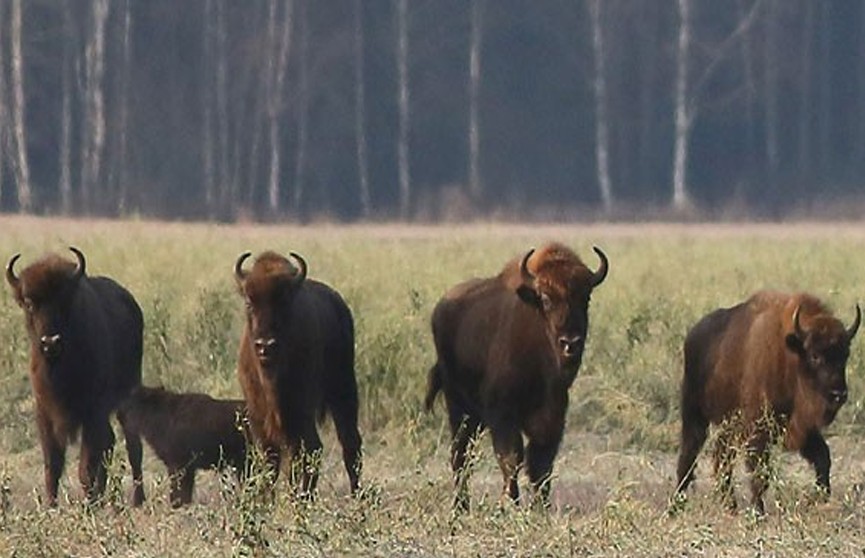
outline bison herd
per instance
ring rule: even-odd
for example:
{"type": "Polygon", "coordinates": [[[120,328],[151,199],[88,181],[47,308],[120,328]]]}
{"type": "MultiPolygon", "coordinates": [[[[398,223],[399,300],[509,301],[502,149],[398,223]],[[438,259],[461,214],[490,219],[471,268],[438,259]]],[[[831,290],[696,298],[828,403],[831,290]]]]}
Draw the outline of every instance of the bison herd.
{"type": "MultiPolygon", "coordinates": [[[[300,255],[263,252],[244,270],[248,252],[236,259],[233,276],[247,313],[239,345],[237,372],[243,400],[217,400],[203,394],[181,393],[141,385],[143,315],[133,296],[113,279],[87,275],[85,256],[73,246],[74,262],[51,253],[16,273],[17,253],[7,263],[6,278],[24,315],[30,343],[30,378],[43,457],[47,503],[55,507],[68,444],[80,438],[79,479],[88,500],[95,503],[106,489],[106,458],[115,441],[109,418],[115,413],[122,429],[133,476],[133,506],[144,502],[141,437],[167,466],[171,480],[170,500],[173,507],[191,502],[196,470],[230,466],[241,479],[250,466],[250,448],[259,449],[275,480],[286,456],[291,485],[301,498],[314,495],[322,446],[317,427],[327,414],[333,420],[352,494],[359,491],[362,465],[361,437],[358,428],[358,390],[354,366],[354,320],[347,304],[335,289],[308,276],[307,262],[300,255]]],[[[609,264],[606,254],[596,247],[599,266],[593,271],[568,247],[554,242],[509,261],[496,276],[466,280],[447,291],[435,307],[430,321],[437,359],[429,371],[425,406],[429,411],[441,392],[452,438],[451,463],[455,485],[454,510],[468,509],[468,450],[473,439],[488,429],[502,476],[503,496],[519,503],[518,474],[525,469],[536,501],[548,505],[553,464],[563,436],[569,388],[578,374],[588,333],[588,309],[592,292],[606,280],[609,264]]],[[[814,467],[819,489],[829,495],[830,451],[821,433],[848,398],[845,367],[862,316],[857,304],[852,324],[846,328],[816,297],[803,293],[758,292],[743,303],[707,314],[688,332],[684,345],[684,372],[681,389],[681,439],[675,494],[682,494],[692,480],[695,461],[706,440],[710,423],[719,427],[713,465],[725,504],[735,507],[731,476],[737,450],[743,450],[751,476],[751,505],[761,514],[767,479],[761,467],[774,440],[799,453],[814,467]]]]}

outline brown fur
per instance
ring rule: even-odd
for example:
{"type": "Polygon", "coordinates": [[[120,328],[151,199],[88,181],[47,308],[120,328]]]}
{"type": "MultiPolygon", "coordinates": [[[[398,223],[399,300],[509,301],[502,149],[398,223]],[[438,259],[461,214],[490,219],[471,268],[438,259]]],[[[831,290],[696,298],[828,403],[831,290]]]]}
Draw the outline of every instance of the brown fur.
{"type": "MultiPolygon", "coordinates": [[[[23,309],[30,342],[30,379],[36,405],[36,415],[45,465],[45,490],[49,505],[56,506],[58,485],[65,463],[66,447],[81,434],[81,454],[79,462],[79,479],[89,500],[94,501],[102,494],[106,483],[105,456],[113,449],[114,435],[108,419],[121,400],[140,383],[143,327],[141,311],[131,294],[111,279],[86,276],[84,255],[72,248],[80,260],[78,265],[51,253],[15,274],[14,265],[18,256],[13,257],[7,266],[6,276],[17,302],[23,309]]],[[[140,505],[144,499],[141,465],[141,442],[139,437],[127,430],[123,414],[119,412],[118,417],[123,428],[134,480],[133,505],[140,505]]]]}
{"type": "Polygon", "coordinates": [[[851,335],[817,298],[804,293],[759,292],[740,305],[710,313],[691,329],[685,342],[685,372],[682,387],[682,441],[678,469],[679,492],[685,490],[691,481],[694,462],[706,438],[708,425],[725,423],[728,431],[720,435],[715,457],[715,466],[728,506],[735,506],[731,481],[733,461],[731,445],[745,443],[747,450],[747,466],[753,471],[752,503],[759,512],[763,511],[762,495],[767,486],[759,466],[765,462],[770,441],[783,430],[786,449],[798,451],[815,467],[818,485],[828,493],[830,460],[829,449],[819,431],[831,422],[846,398],[845,370],[851,335]],[[795,334],[794,317],[797,307],[804,338],[795,334]]]}
{"type": "Polygon", "coordinates": [[[588,308],[590,293],[606,276],[606,257],[599,251],[603,267],[597,274],[588,269],[570,249],[560,243],[550,243],[533,253],[527,262],[527,269],[534,277],[528,282],[520,271],[522,258],[513,260],[495,277],[469,280],[454,287],[444,295],[434,310],[431,321],[438,362],[430,369],[425,405],[430,409],[439,391],[444,392],[453,442],[451,459],[457,490],[455,507],[468,508],[466,453],[471,438],[483,428],[489,428],[504,481],[503,491],[515,501],[519,498],[517,479],[519,469],[525,466],[533,486],[547,503],[552,465],[562,437],[568,400],[567,391],[578,373],[588,327],[588,308]],[[562,339],[577,341],[563,349],[562,339]],[[524,452],[523,435],[529,440],[524,452]]]}
{"type": "Polygon", "coordinates": [[[247,303],[247,322],[240,344],[238,374],[246,402],[253,436],[264,450],[277,474],[283,449],[287,448],[292,467],[292,481],[299,480],[300,493],[311,495],[317,483],[319,454],[322,447],[316,425],[328,411],[332,416],[343,451],[343,458],[353,494],[358,489],[361,464],[361,438],[357,428],[358,398],[354,367],[354,326],[350,311],[338,293],[325,284],[301,276],[297,268],[281,255],[268,251],[258,256],[249,272],[240,269],[245,256],[238,260],[236,268],[239,293],[247,303]]]}
{"type": "Polygon", "coordinates": [[[167,467],[171,480],[170,504],[177,507],[191,502],[195,479],[195,471],[203,469],[233,467],[240,480],[243,476],[246,466],[245,404],[243,400],[222,400],[198,393],[175,393],[160,387],[156,388],[139,387],[121,405],[129,429],[143,437],[159,458],[167,467]]]}

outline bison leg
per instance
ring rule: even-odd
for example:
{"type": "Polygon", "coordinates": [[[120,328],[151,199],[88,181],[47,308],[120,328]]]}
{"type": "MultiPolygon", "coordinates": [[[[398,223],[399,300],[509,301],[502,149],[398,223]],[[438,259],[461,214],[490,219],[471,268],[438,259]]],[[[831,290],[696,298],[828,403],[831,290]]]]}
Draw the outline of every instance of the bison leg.
{"type": "Polygon", "coordinates": [[[40,413],[37,419],[44,462],[44,484],[49,506],[56,507],[59,481],[64,468],[66,447],[65,443],[58,440],[50,421],[47,417],[40,413]]]}
{"type": "Polygon", "coordinates": [[[763,430],[759,430],[751,436],[748,442],[747,447],[746,467],[751,475],[751,487],[752,497],[751,502],[756,512],[761,516],[765,513],[763,498],[762,498],[768,486],[769,470],[769,458],[768,447],[770,435],[763,430]]]}
{"type": "Polygon", "coordinates": [[[830,451],[822,435],[817,431],[812,431],[808,435],[803,446],[800,450],[800,454],[812,465],[816,473],[818,488],[828,496],[830,492],[830,479],[829,481],[831,462],[830,451]]]}
{"type": "Polygon", "coordinates": [[[726,428],[722,426],[722,428],[715,442],[714,453],[714,474],[716,481],[716,489],[724,506],[731,512],[735,511],[737,506],[735,496],[733,489],[733,473],[735,458],[735,450],[733,445],[734,433],[730,428],[726,428]]]}
{"type": "Polygon", "coordinates": [[[317,484],[322,448],[322,444],[313,420],[309,419],[300,437],[288,436],[288,448],[291,466],[291,482],[299,491],[300,497],[309,498],[313,496],[317,484]]]}
{"type": "Polygon", "coordinates": [[[504,428],[498,427],[491,430],[494,451],[503,475],[503,496],[507,495],[514,503],[518,503],[519,499],[518,474],[523,461],[523,441],[519,430],[512,428],[504,428]]]}
{"type": "Polygon", "coordinates": [[[549,500],[551,489],[551,478],[553,466],[553,462],[558,450],[561,438],[561,434],[552,441],[542,441],[530,438],[526,451],[526,465],[529,478],[536,493],[540,498],[540,502],[545,508],[549,506],[549,500]]]}
{"type": "Polygon", "coordinates": [[[132,502],[133,506],[138,507],[142,505],[145,499],[143,480],[142,465],[143,449],[140,435],[132,429],[128,428],[125,417],[122,413],[118,412],[118,417],[123,433],[133,478],[133,489],[132,502]]]}
{"type": "Polygon", "coordinates": [[[173,508],[178,508],[184,505],[191,503],[194,486],[195,472],[191,467],[169,467],[169,473],[171,481],[170,492],[170,503],[173,508]]]}
{"type": "Polygon", "coordinates": [[[682,417],[681,441],[677,469],[677,485],[676,492],[680,493],[685,491],[693,480],[696,459],[704,444],[707,437],[708,423],[701,417],[682,417]]]}
{"type": "Polygon", "coordinates": [[[357,427],[357,406],[352,409],[335,409],[331,410],[338,439],[341,445],[344,464],[349,478],[351,494],[356,494],[359,487],[359,482],[362,466],[361,437],[357,427]]]}
{"type": "Polygon", "coordinates": [[[107,477],[106,460],[110,455],[115,440],[114,435],[106,416],[83,425],[81,451],[79,465],[79,480],[90,503],[94,503],[103,494],[106,484],[107,477]]]}
{"type": "Polygon", "coordinates": [[[481,422],[476,418],[463,413],[462,409],[451,403],[452,399],[447,397],[447,405],[449,417],[449,423],[452,436],[451,455],[451,462],[456,492],[453,508],[458,511],[469,511],[469,503],[468,481],[471,473],[471,468],[467,458],[470,443],[481,430],[481,422]]]}

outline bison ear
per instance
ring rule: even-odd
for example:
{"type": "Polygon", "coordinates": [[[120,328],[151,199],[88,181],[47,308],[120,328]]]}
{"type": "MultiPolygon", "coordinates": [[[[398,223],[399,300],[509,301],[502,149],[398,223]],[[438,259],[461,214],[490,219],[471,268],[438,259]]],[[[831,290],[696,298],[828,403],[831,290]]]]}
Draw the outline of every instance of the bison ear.
{"type": "Polygon", "coordinates": [[[524,302],[529,305],[540,309],[542,305],[541,297],[535,289],[523,284],[516,289],[517,296],[524,302]]]}
{"type": "Polygon", "coordinates": [[[802,339],[794,333],[791,333],[786,336],[785,341],[787,348],[796,354],[800,356],[805,356],[805,348],[802,339]]]}

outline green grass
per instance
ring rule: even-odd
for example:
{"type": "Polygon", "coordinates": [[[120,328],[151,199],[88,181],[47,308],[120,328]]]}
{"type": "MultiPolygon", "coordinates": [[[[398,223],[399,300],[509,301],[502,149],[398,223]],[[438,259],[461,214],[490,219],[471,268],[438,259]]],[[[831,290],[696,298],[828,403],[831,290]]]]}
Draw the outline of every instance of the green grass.
{"type": "MultiPolygon", "coordinates": [[[[129,478],[125,459],[114,459],[111,472],[118,485],[106,498],[108,505],[92,510],[83,506],[76,473],[77,447],[69,451],[60,508],[48,511],[41,506],[42,467],[27,376],[27,340],[21,313],[4,284],[0,297],[0,555],[36,556],[79,555],[158,556],[216,555],[543,556],[811,556],[860,554],[865,546],[865,451],[859,447],[865,424],[865,372],[861,337],[855,341],[848,369],[851,398],[827,433],[833,453],[833,494],[828,503],[816,503],[811,471],[797,455],[778,455],[765,518],[724,512],[714,497],[709,455],[698,460],[698,478],[682,513],[669,518],[666,505],[673,490],[682,341],[689,326],[711,309],[736,303],[762,287],[809,290],[826,300],[845,323],[852,319],[854,302],[865,302],[865,229],[855,226],[535,226],[479,225],[447,228],[384,226],[218,226],[129,222],[84,222],[7,217],[0,220],[0,260],[21,251],[20,267],[49,250],[62,252],[72,243],[88,257],[88,273],[114,276],[135,294],[145,314],[144,383],[226,397],[241,396],[234,368],[243,315],[232,277],[233,262],[243,250],[298,251],[309,261],[310,275],[330,283],[344,295],[356,318],[357,364],[365,458],[363,498],[351,499],[332,427],[324,426],[324,465],[316,503],[293,501],[281,480],[275,500],[262,499],[253,480],[240,488],[212,473],[199,473],[194,505],[176,512],[168,507],[168,484],[164,467],[146,449],[145,478],[149,500],[141,510],[126,507],[129,478]],[[496,274],[505,261],[551,238],[568,243],[595,268],[594,243],[610,257],[610,276],[592,297],[590,333],[582,370],[572,389],[566,437],[556,463],[551,513],[500,506],[500,477],[486,438],[480,440],[472,485],[473,512],[457,519],[452,516],[447,431],[440,401],[432,415],[421,412],[427,370],[435,359],[427,320],[437,299],[450,285],[469,277],[496,274]]],[[[747,482],[739,471],[735,483],[741,504],[747,495],[747,482]]]]}

